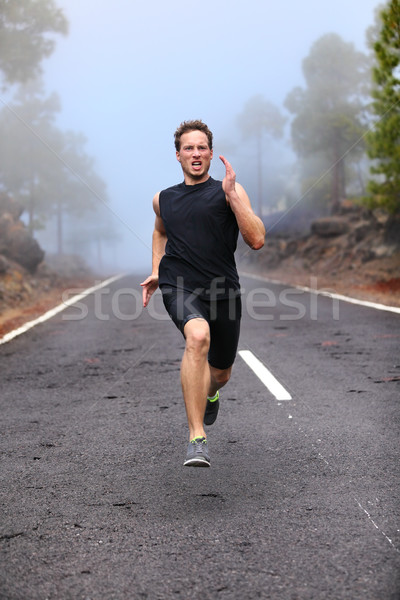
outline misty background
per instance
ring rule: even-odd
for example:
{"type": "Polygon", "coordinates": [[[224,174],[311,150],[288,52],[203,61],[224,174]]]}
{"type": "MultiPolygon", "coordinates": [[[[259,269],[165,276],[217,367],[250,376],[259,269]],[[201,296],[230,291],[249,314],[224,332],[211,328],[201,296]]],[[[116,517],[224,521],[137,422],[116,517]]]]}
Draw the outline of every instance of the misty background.
{"type": "MultiPolygon", "coordinates": [[[[53,35],[55,50],[42,64],[42,98],[52,98],[55,122],[60,129],[69,133],[70,146],[86,152],[71,153],[70,159],[42,134],[42,151],[48,154],[50,171],[60,158],[78,175],[75,179],[76,198],[88,196],[87,201],[98,206],[98,212],[85,212],[64,220],[63,252],[82,252],[93,267],[104,272],[120,270],[146,272],[151,270],[151,238],[154,220],[152,197],[158,191],[183,180],[182,173],[175,156],[172,133],[183,120],[201,118],[214,132],[214,156],[211,175],[220,180],[225,174],[217,155],[224,154],[236,169],[238,181],[248,190],[254,208],[266,215],[271,211],[282,210],[302,199],[291,138],[292,116],[284,104],[288,95],[297,86],[305,87],[302,63],[317,40],[325,34],[334,33],[367,54],[366,31],[374,22],[375,9],[381,4],[375,0],[338,0],[334,3],[317,0],[278,2],[251,0],[246,2],[205,0],[201,3],[151,1],[146,3],[117,0],[111,3],[100,0],[55,0],[70,25],[67,36],[53,35]],[[266,130],[259,146],[251,133],[247,136],[240,125],[246,112],[252,114],[251,102],[260,102],[277,108],[282,119],[279,139],[266,130]],[[262,207],[258,197],[260,164],[262,173],[262,207]],[[102,230],[102,243],[90,244],[91,234],[94,238],[102,230]]],[[[55,214],[34,233],[47,253],[57,253],[57,218],[55,214]]],[[[17,90],[16,84],[2,93],[2,103],[10,103],[17,90]]],[[[34,126],[28,135],[36,135],[34,126]]],[[[9,119],[18,118],[11,112],[9,119]]]]}

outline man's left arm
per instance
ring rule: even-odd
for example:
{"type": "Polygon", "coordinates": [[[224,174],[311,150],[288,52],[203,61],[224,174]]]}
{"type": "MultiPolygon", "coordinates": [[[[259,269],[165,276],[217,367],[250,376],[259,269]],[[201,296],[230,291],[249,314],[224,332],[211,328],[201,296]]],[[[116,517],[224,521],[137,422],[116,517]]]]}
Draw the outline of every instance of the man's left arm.
{"type": "Polygon", "coordinates": [[[236,175],[230,163],[221,155],[220,158],[224,164],[226,169],[226,174],[222,184],[226,197],[227,201],[235,215],[238,225],[240,231],[246,244],[253,249],[257,250],[263,247],[266,233],[264,225],[259,217],[253,211],[248,195],[242,186],[236,182],[236,175]]]}

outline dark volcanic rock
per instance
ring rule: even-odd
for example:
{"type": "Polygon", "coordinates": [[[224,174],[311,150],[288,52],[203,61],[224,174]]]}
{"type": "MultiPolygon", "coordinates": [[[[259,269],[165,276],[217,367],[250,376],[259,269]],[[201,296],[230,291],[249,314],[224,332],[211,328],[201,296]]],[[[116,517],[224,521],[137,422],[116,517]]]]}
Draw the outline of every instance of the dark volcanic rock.
{"type": "Polygon", "coordinates": [[[3,193],[0,196],[0,254],[18,263],[32,273],[36,270],[37,266],[41,263],[44,257],[44,252],[20,219],[23,209],[21,205],[10,197],[3,193]]]}
{"type": "Polygon", "coordinates": [[[330,237],[342,235],[348,232],[349,228],[349,224],[345,219],[338,217],[323,217],[313,221],[311,225],[311,233],[323,237],[330,237]]]}
{"type": "Polygon", "coordinates": [[[14,260],[27,269],[31,273],[35,272],[38,265],[42,262],[45,253],[34,238],[29,234],[28,230],[19,226],[15,226],[9,232],[8,248],[4,252],[5,256],[14,260]]]}
{"type": "Polygon", "coordinates": [[[268,271],[280,270],[283,274],[288,270],[324,274],[334,273],[361,272],[366,264],[375,261],[375,265],[367,268],[376,270],[376,279],[385,278],[384,265],[389,269],[387,276],[398,274],[400,267],[400,217],[391,215],[381,210],[371,211],[347,200],[343,205],[340,214],[334,216],[313,218],[311,222],[311,232],[301,236],[288,233],[291,228],[287,228],[284,236],[284,220],[281,213],[268,216],[271,223],[280,221],[280,232],[274,231],[272,226],[266,238],[265,245],[258,253],[249,253],[245,251],[240,259],[243,266],[253,263],[268,271]]]}
{"type": "Polygon", "coordinates": [[[386,225],[384,237],[384,242],[391,244],[391,243],[399,245],[400,243],[400,215],[392,215],[388,220],[386,225]]]}
{"type": "Polygon", "coordinates": [[[13,221],[18,221],[20,218],[24,210],[24,208],[21,204],[11,197],[4,193],[0,193],[0,215],[6,214],[10,215],[13,221]]]}
{"type": "Polygon", "coordinates": [[[8,261],[4,256],[0,254],[0,274],[5,273],[9,268],[9,263],[8,261]]]}

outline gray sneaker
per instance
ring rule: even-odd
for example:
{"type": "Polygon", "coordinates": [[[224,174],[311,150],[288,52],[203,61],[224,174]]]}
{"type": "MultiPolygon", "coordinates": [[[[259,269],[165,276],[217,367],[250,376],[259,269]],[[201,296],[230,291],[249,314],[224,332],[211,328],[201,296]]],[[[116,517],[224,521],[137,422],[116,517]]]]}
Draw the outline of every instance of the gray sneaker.
{"type": "Polygon", "coordinates": [[[206,467],[210,467],[210,459],[208,451],[208,445],[206,437],[199,437],[190,441],[188,447],[186,459],[183,466],[206,467]]]}

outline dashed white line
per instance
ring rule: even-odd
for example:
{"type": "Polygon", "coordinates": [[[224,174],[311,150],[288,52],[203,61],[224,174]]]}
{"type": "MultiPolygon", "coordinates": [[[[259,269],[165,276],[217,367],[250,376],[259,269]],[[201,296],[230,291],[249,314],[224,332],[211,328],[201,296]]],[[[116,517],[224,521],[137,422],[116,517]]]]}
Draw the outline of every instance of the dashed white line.
{"type": "Polygon", "coordinates": [[[24,333],[35,326],[48,320],[60,312],[98,290],[116,281],[124,276],[124,274],[119,274],[101,282],[99,284],[87,289],[80,293],[66,300],[61,304],[48,311],[37,318],[6,334],[0,339],[0,345],[10,341],[16,337],[24,333]]]}
{"type": "Polygon", "coordinates": [[[256,358],[252,352],[248,350],[243,350],[238,352],[240,356],[275,397],[277,400],[284,401],[292,400],[292,396],[288,392],[272,374],[258,358],[256,358]]]}

